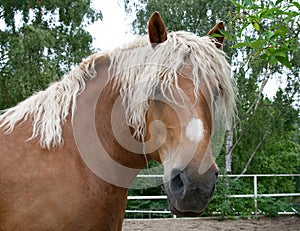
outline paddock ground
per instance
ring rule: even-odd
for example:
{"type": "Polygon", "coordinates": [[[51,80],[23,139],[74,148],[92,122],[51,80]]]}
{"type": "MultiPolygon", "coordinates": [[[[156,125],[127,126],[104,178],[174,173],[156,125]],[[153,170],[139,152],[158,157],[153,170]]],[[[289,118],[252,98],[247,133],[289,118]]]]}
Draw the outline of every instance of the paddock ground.
{"type": "Polygon", "coordinates": [[[191,218],[163,219],[124,219],[122,231],[163,231],[197,231],[201,230],[206,231],[261,231],[300,231],[300,216],[295,215],[295,216],[262,217],[258,218],[253,218],[227,219],[223,220],[204,218],[191,218]]]}

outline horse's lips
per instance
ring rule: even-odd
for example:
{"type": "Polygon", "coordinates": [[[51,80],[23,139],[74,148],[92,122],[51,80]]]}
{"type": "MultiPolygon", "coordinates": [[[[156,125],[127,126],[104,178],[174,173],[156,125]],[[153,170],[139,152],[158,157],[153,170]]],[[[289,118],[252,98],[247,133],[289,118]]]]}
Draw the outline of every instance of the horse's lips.
{"type": "Polygon", "coordinates": [[[175,215],[183,217],[195,217],[200,216],[203,212],[204,211],[199,212],[187,211],[182,212],[176,209],[175,206],[170,203],[169,204],[169,205],[171,212],[175,215]]]}
{"type": "Polygon", "coordinates": [[[202,215],[205,209],[205,207],[204,206],[203,210],[194,211],[190,210],[191,211],[187,210],[181,211],[180,209],[176,208],[176,200],[173,195],[169,192],[165,186],[165,192],[166,192],[168,196],[167,195],[168,200],[169,208],[172,213],[177,216],[184,217],[196,217],[202,215]]]}
{"type": "MultiPolygon", "coordinates": [[[[167,195],[169,207],[170,211],[175,215],[182,217],[197,217],[201,215],[202,215],[205,210],[210,199],[208,199],[208,200],[205,206],[201,208],[195,209],[195,206],[194,209],[188,210],[188,208],[186,208],[182,210],[177,207],[176,204],[178,204],[178,202],[170,191],[168,187],[168,185],[163,185],[165,186],[164,189],[167,195]]],[[[214,188],[209,198],[210,198],[212,197],[215,187],[214,185],[214,188]]],[[[198,203],[196,202],[195,202],[196,204],[198,203]]]]}

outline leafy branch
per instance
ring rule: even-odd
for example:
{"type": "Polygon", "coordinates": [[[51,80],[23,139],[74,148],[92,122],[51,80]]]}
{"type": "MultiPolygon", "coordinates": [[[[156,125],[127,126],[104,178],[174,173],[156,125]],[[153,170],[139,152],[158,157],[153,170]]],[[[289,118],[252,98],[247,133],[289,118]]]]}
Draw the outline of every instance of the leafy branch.
{"type": "MultiPolygon", "coordinates": [[[[268,129],[263,136],[260,141],[257,145],[249,158],[247,163],[246,164],[244,168],[240,174],[241,176],[245,174],[247,171],[252,161],[252,160],[261,146],[269,135],[270,133],[270,132],[268,129]]],[[[236,177],[239,178],[241,177],[236,177]]]]}
{"type": "Polygon", "coordinates": [[[292,70],[291,58],[290,51],[296,51],[298,48],[297,38],[298,40],[298,32],[291,34],[292,30],[297,31],[296,28],[299,28],[299,21],[300,17],[299,8],[299,3],[295,2],[285,5],[280,1],[276,1],[276,3],[260,1],[260,4],[255,1],[242,0],[241,4],[232,0],[231,1],[237,8],[233,24],[237,22],[241,25],[237,35],[232,36],[228,39],[234,40],[235,45],[231,47],[237,49],[244,48],[249,48],[253,51],[251,58],[262,60],[267,60],[272,67],[278,63],[292,70]],[[237,38],[241,39],[239,42],[237,38]]]}

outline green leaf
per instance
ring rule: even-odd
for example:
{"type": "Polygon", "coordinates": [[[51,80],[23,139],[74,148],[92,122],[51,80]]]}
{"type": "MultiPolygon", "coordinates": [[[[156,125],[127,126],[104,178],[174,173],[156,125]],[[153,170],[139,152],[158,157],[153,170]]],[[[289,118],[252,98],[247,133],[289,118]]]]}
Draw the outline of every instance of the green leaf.
{"type": "Polygon", "coordinates": [[[286,56],[285,57],[281,56],[275,56],[276,59],[282,64],[290,69],[292,69],[292,68],[291,64],[286,56]]]}
{"type": "Polygon", "coordinates": [[[283,1],[284,0],[277,0],[275,4],[276,5],[277,5],[283,1]]]}
{"type": "Polygon", "coordinates": [[[280,47],[282,48],[279,48],[275,50],[274,50],[273,54],[275,54],[279,56],[287,56],[287,52],[289,51],[289,48],[285,47],[280,47]]]}
{"type": "Polygon", "coordinates": [[[252,0],[242,0],[242,5],[243,7],[252,6],[252,0]]]}
{"type": "Polygon", "coordinates": [[[222,35],[226,37],[224,38],[229,38],[230,37],[230,33],[227,31],[222,31],[222,35]]]}
{"type": "Polygon", "coordinates": [[[245,7],[242,6],[242,5],[237,2],[233,0],[230,0],[231,3],[240,9],[245,7]]]}
{"type": "Polygon", "coordinates": [[[288,33],[289,29],[285,26],[281,26],[279,29],[274,32],[274,34],[278,34],[283,38],[285,38],[287,33],[288,33]]]}
{"type": "Polygon", "coordinates": [[[271,31],[265,31],[262,35],[266,40],[270,40],[270,37],[271,39],[274,35],[275,34],[271,31]]]}
{"type": "Polygon", "coordinates": [[[238,43],[231,47],[232,48],[236,48],[249,47],[250,43],[248,42],[240,42],[242,43],[238,43]]]}
{"type": "Polygon", "coordinates": [[[275,64],[277,60],[275,56],[271,54],[269,57],[268,62],[272,65],[274,65],[275,64]]]}
{"type": "Polygon", "coordinates": [[[260,58],[263,60],[265,60],[269,57],[268,56],[265,52],[264,54],[262,54],[260,58]]]}
{"type": "Polygon", "coordinates": [[[252,24],[254,28],[256,31],[260,31],[260,26],[257,22],[253,22],[253,24],[252,24]]]}
{"type": "Polygon", "coordinates": [[[254,49],[259,49],[259,50],[261,49],[266,45],[267,41],[266,41],[261,38],[258,39],[253,41],[252,41],[250,45],[249,46],[254,49]]]}
{"type": "Polygon", "coordinates": [[[263,9],[260,13],[260,18],[266,18],[274,20],[279,15],[283,15],[288,13],[284,11],[279,8],[275,7],[276,8],[267,9],[263,9]]]}
{"type": "Polygon", "coordinates": [[[209,36],[215,38],[220,37],[225,37],[223,36],[225,35],[221,34],[214,33],[209,36]]]}
{"type": "Polygon", "coordinates": [[[292,2],[292,4],[298,8],[300,11],[300,4],[297,2],[292,2]]]}

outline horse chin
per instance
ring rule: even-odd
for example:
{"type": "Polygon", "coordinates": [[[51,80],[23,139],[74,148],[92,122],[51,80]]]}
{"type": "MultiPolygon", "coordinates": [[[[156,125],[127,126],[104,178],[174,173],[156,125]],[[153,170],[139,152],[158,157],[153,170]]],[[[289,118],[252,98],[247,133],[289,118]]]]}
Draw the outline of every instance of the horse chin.
{"type": "Polygon", "coordinates": [[[175,206],[170,203],[169,202],[169,207],[172,213],[177,216],[182,217],[197,217],[201,215],[202,215],[203,211],[179,211],[179,210],[175,208],[175,206]]]}

